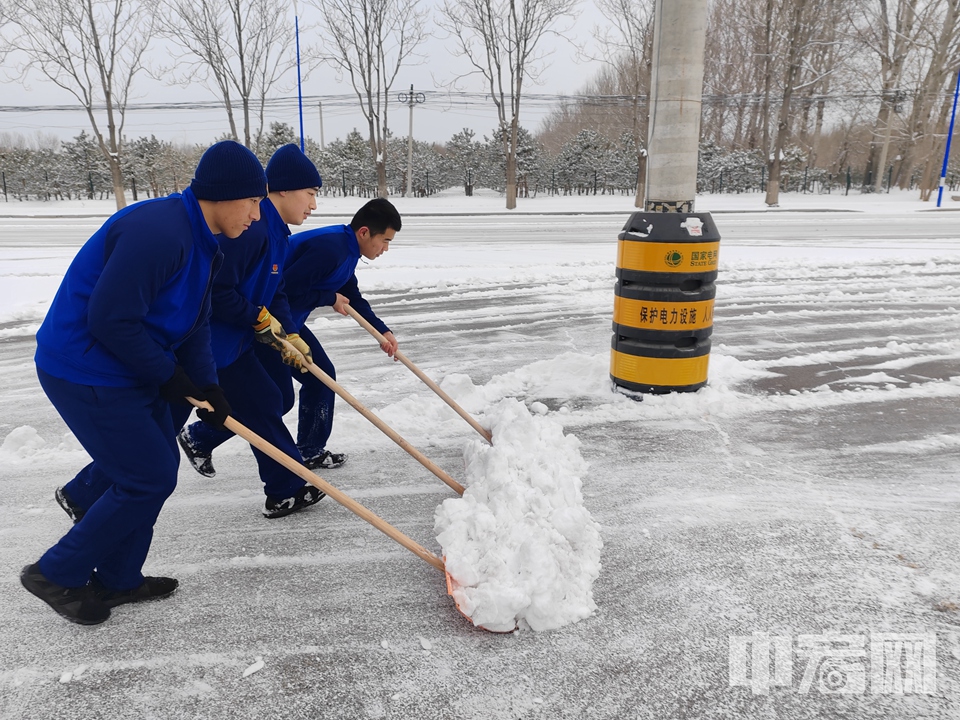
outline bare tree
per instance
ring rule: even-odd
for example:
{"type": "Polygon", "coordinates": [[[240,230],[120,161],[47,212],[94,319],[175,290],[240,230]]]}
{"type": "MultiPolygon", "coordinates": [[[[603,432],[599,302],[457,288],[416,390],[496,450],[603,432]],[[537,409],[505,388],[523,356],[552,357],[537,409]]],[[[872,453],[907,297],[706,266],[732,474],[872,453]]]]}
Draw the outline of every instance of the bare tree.
{"type": "MultiPolygon", "coordinates": [[[[758,151],[766,158],[765,169],[756,173],[760,188],[772,169],[780,189],[807,164],[816,183],[834,183],[833,174],[852,182],[862,180],[863,191],[874,191],[892,167],[894,181],[905,189],[919,183],[923,200],[936,188],[957,67],[960,63],[960,0],[806,0],[799,27],[796,23],[796,0],[711,0],[704,82],[702,138],[724,156],[739,150],[758,151]],[[852,169],[866,166],[867,173],[850,173],[852,169]],[[778,177],[777,163],[783,167],[783,177],[778,177]]],[[[615,30],[609,30],[607,46],[614,55],[573,98],[564,98],[544,123],[541,138],[556,147],[586,126],[611,137],[630,129],[632,121],[626,105],[631,91],[619,76],[629,64],[617,51],[615,30]]]]}
{"type": "Polygon", "coordinates": [[[745,89],[756,87],[756,81],[744,75],[754,70],[754,64],[742,60],[751,56],[753,35],[743,30],[751,9],[736,0],[714,0],[709,6],[707,24],[706,46],[709,52],[710,62],[705,62],[703,95],[709,98],[728,94],[741,96],[728,103],[708,103],[704,105],[701,132],[702,139],[720,144],[730,121],[734,124],[733,143],[736,147],[744,141],[744,127],[748,105],[754,105],[745,98],[745,89]]]}
{"type": "Polygon", "coordinates": [[[456,40],[459,55],[464,56],[474,68],[469,74],[479,73],[484,79],[498,114],[499,132],[506,161],[506,208],[516,208],[517,184],[517,161],[519,118],[524,81],[528,79],[535,81],[542,70],[543,51],[537,48],[544,35],[551,33],[559,18],[570,15],[577,0],[448,0],[444,0],[441,24],[456,40]]]}
{"type": "Polygon", "coordinates": [[[782,30],[783,18],[782,3],[775,0],[711,0],[709,7],[704,75],[704,105],[702,137],[720,145],[725,136],[732,135],[730,141],[735,148],[762,149],[765,153],[770,144],[770,111],[784,53],[782,45],[787,33],[782,30]]]}
{"type": "Polygon", "coordinates": [[[819,0],[817,24],[822,28],[811,48],[804,72],[804,87],[799,126],[799,139],[806,152],[808,166],[815,167],[817,162],[817,149],[823,128],[826,105],[824,98],[829,94],[835,75],[841,69],[842,55],[838,32],[842,25],[843,15],[839,6],[843,3],[836,0],[819,0]],[[810,116],[812,111],[814,116],[812,131],[810,116]]]}
{"type": "Polygon", "coordinates": [[[23,79],[31,71],[37,71],[78,99],[86,111],[94,137],[110,168],[113,189],[118,210],[126,205],[121,164],[123,128],[128,101],[134,77],[142,68],[142,57],[153,36],[155,10],[153,4],[129,0],[8,0],[7,5],[11,26],[3,45],[9,50],[18,51],[25,59],[19,67],[23,79]]]}
{"type": "Polygon", "coordinates": [[[918,158],[917,148],[922,144],[926,145],[924,181],[921,185],[921,199],[928,200],[933,187],[931,181],[935,174],[927,171],[934,165],[939,169],[939,158],[931,151],[935,144],[932,139],[937,135],[934,118],[938,105],[945,96],[949,102],[954,84],[954,72],[960,61],[960,0],[951,0],[947,6],[939,6],[943,14],[931,22],[926,23],[918,44],[929,53],[929,60],[914,92],[911,111],[906,124],[906,132],[900,147],[900,161],[896,170],[897,179],[901,187],[907,187],[911,180],[914,163],[924,164],[924,158],[918,158]]]}
{"type": "Polygon", "coordinates": [[[537,134],[538,141],[546,152],[555,154],[583,130],[589,128],[611,141],[621,141],[625,132],[631,135],[637,112],[645,114],[647,98],[645,93],[638,100],[634,94],[632,79],[636,77],[625,57],[621,57],[599,67],[594,77],[571,95],[563,98],[541,121],[537,134]]]}
{"type": "Polygon", "coordinates": [[[320,11],[322,33],[332,42],[316,52],[319,59],[349,78],[368,126],[368,144],[376,166],[378,193],[382,198],[387,196],[387,172],[388,105],[390,93],[401,67],[415,55],[415,50],[426,38],[426,12],[419,8],[417,0],[310,0],[320,11]]]}
{"type": "Polygon", "coordinates": [[[775,5],[774,0],[766,0],[763,21],[763,47],[762,60],[763,91],[760,121],[762,129],[761,136],[761,146],[765,152],[769,152],[770,100],[774,69],[774,9],[775,5]]]}
{"type": "Polygon", "coordinates": [[[790,119],[791,101],[798,84],[807,38],[805,31],[804,14],[808,0],[792,0],[788,55],[776,135],[770,154],[768,164],[768,180],[765,203],[770,206],[776,206],[779,201],[779,189],[782,154],[790,133],[790,119]]]}
{"type": "Polygon", "coordinates": [[[253,149],[263,130],[265,101],[270,91],[295,64],[295,57],[291,50],[294,42],[293,26],[288,17],[287,4],[281,0],[165,0],[162,32],[185,51],[172,68],[162,68],[158,74],[166,76],[182,66],[187,69],[176,81],[184,86],[198,79],[206,84],[222,98],[233,138],[240,140],[234,108],[238,102],[242,116],[242,138],[245,145],[253,149]]]}
{"type": "Polygon", "coordinates": [[[914,48],[922,23],[918,17],[919,0],[859,0],[850,7],[856,41],[879,60],[879,75],[875,69],[872,75],[879,83],[880,104],[874,126],[864,185],[865,190],[880,190],[898,108],[904,98],[902,87],[907,60],[914,48]]]}
{"type": "Polygon", "coordinates": [[[629,89],[632,100],[631,130],[637,151],[638,178],[635,197],[635,207],[643,207],[645,192],[647,151],[646,145],[647,135],[651,66],[653,15],[653,2],[649,0],[596,0],[597,7],[613,27],[595,30],[594,35],[602,47],[612,49],[614,53],[606,53],[602,59],[612,64],[621,80],[620,85],[629,89]]]}
{"type": "MultiPolygon", "coordinates": [[[[8,4],[8,0],[0,0],[0,32],[2,32],[5,26],[12,23],[12,19],[11,14],[12,10],[8,4]]],[[[7,56],[12,50],[10,44],[2,34],[0,34],[0,63],[5,62],[7,56]]]]}

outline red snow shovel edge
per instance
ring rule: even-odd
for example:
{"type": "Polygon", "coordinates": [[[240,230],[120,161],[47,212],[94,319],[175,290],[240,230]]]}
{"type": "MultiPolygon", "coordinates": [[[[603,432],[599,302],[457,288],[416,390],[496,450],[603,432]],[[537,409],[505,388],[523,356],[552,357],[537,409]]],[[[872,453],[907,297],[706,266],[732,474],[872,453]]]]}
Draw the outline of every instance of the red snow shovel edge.
{"type": "MultiPolygon", "coordinates": [[[[482,625],[475,623],[462,609],[456,599],[454,591],[461,587],[453,578],[448,571],[444,570],[446,579],[447,594],[451,597],[458,612],[475,626],[493,634],[510,634],[517,630],[516,624],[511,630],[492,630],[482,625]]],[[[446,561],[445,555],[442,561],[446,561]]]]}
{"type": "MultiPolygon", "coordinates": [[[[435,393],[477,431],[488,443],[492,444],[492,434],[485,429],[444,391],[401,352],[397,350],[394,356],[406,366],[435,393]]],[[[384,336],[347,303],[344,307],[347,313],[352,317],[381,344],[387,342],[384,336]]]]}
{"type": "MultiPolygon", "coordinates": [[[[337,502],[431,565],[445,574],[448,594],[453,599],[457,611],[477,627],[492,632],[496,632],[475,624],[462,610],[451,593],[457,584],[447,571],[443,560],[416,542],[358,502],[328,483],[303,465],[228,415],[224,422],[224,427],[239,436],[278,463],[323,492],[337,502]]],[[[213,407],[206,401],[200,402],[188,396],[188,401],[197,408],[213,411],[213,407]]]]}
{"type": "Polygon", "coordinates": [[[296,353],[301,359],[304,368],[320,380],[402,448],[461,496],[465,491],[464,487],[391,428],[347,391],[328,374],[311,362],[307,362],[301,352],[285,339],[280,340],[288,351],[296,353]]]}

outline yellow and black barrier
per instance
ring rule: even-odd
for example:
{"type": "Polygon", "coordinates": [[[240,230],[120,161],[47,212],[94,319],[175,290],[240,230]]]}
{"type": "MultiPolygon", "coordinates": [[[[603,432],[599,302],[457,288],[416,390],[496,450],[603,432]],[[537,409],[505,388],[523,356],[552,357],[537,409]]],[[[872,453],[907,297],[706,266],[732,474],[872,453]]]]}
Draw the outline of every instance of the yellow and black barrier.
{"type": "Polygon", "coordinates": [[[691,392],[704,386],[707,379],[710,345],[710,339],[706,338],[686,347],[677,347],[671,344],[655,343],[614,335],[611,352],[611,376],[617,385],[629,390],[646,393],[691,392]]]}
{"type": "Polygon", "coordinates": [[[615,289],[610,377],[616,385],[632,391],[655,393],[695,391],[706,384],[713,316],[720,236],[709,214],[636,212],[631,216],[618,238],[617,283],[615,289]]]}
{"type": "Polygon", "coordinates": [[[686,337],[700,339],[709,337],[712,332],[715,286],[712,282],[689,291],[674,287],[646,286],[636,282],[621,280],[615,286],[613,332],[627,337],[648,339],[656,342],[673,341],[686,337]]]}

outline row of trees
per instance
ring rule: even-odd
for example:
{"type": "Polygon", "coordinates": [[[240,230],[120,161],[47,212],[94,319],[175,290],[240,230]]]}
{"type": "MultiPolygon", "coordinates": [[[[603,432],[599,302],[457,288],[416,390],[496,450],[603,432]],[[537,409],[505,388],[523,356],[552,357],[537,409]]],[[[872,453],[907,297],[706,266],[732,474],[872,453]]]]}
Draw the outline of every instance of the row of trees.
{"type": "MultiPolygon", "coordinates": [[[[637,182],[636,149],[631,132],[625,132],[613,142],[594,130],[582,130],[553,152],[523,128],[519,128],[516,172],[519,197],[547,194],[634,194],[637,182]]],[[[0,177],[5,200],[105,198],[114,195],[110,170],[92,137],[83,132],[68,143],[50,137],[29,143],[23,138],[0,137],[0,177]]],[[[505,193],[506,159],[497,132],[478,140],[472,130],[464,129],[442,145],[414,141],[412,192],[420,197],[458,186],[471,195],[474,187],[492,188],[505,193]]],[[[175,145],[150,136],[127,142],[122,168],[127,192],[135,198],[162,196],[185,188],[204,147],[175,145]]],[[[322,148],[308,137],[304,147],[322,173],[325,194],[371,196],[379,193],[379,171],[369,154],[366,139],[355,129],[342,140],[338,139],[322,148]]],[[[702,192],[763,192],[767,187],[766,164],[760,151],[728,150],[710,140],[701,144],[697,189],[702,192]]],[[[849,188],[850,184],[873,186],[872,179],[848,167],[835,172],[809,166],[806,151],[798,144],[785,149],[780,180],[783,190],[822,192],[849,188]]],[[[256,138],[263,163],[282,144],[300,142],[291,126],[274,122],[268,132],[256,138]]],[[[405,191],[407,170],[405,162],[387,165],[386,182],[389,195],[405,191]]],[[[394,158],[405,157],[407,138],[390,136],[387,140],[388,153],[394,158]]],[[[887,189],[893,182],[892,170],[883,180],[887,189]]],[[[951,168],[952,177],[960,173],[960,161],[951,168]]]]}
{"type": "MultiPolygon", "coordinates": [[[[583,131],[553,154],[546,151],[525,128],[518,128],[517,178],[520,197],[544,193],[579,194],[633,193],[636,181],[635,150],[626,134],[619,144],[610,142],[594,131],[583,131]]],[[[0,175],[7,200],[103,198],[114,194],[110,169],[93,138],[84,132],[67,143],[50,136],[31,143],[22,138],[0,137],[0,175]]],[[[458,186],[471,195],[474,186],[505,191],[506,165],[502,141],[496,131],[479,140],[471,129],[463,129],[443,145],[414,141],[412,191],[421,196],[458,186]]],[[[137,199],[177,192],[187,185],[204,146],[181,146],[150,137],[127,142],[121,166],[127,192],[137,199]]],[[[371,160],[366,139],[356,130],[322,148],[308,137],[304,149],[320,168],[325,193],[370,196],[380,193],[380,168],[371,160]]],[[[392,157],[404,157],[403,163],[392,163],[386,167],[387,193],[399,194],[405,190],[407,138],[389,136],[385,145],[392,157]]],[[[284,144],[300,142],[291,126],[275,122],[256,140],[261,159],[265,164],[274,150],[284,144]]]]}
{"type": "MultiPolygon", "coordinates": [[[[805,166],[836,174],[852,164],[861,168],[867,189],[878,189],[886,176],[905,188],[918,182],[925,200],[933,189],[946,138],[951,92],[960,64],[960,0],[711,0],[702,131],[705,139],[729,154],[758,155],[764,164],[768,204],[775,204],[785,164],[799,147],[805,166]]],[[[286,0],[84,0],[0,0],[0,54],[17,61],[23,77],[35,71],[73,94],[87,112],[92,139],[107,165],[118,206],[122,204],[126,155],[136,151],[122,140],[127,102],[156,39],[176,48],[165,64],[150,66],[153,73],[185,83],[203,82],[225,110],[230,135],[262,153],[264,104],[292,66],[292,25],[286,0]]],[[[451,52],[464,58],[468,74],[480,77],[497,118],[490,142],[499,143],[504,190],[508,209],[532,184],[522,156],[528,143],[520,123],[522,98],[544,67],[541,41],[572,17],[576,0],[444,0],[432,20],[451,37],[451,52]]],[[[350,83],[367,124],[361,136],[375,170],[377,194],[388,194],[404,158],[389,130],[388,99],[402,67],[416,62],[431,19],[419,0],[308,0],[317,14],[320,44],[304,52],[308,68],[325,63],[350,83]]],[[[595,0],[608,22],[594,32],[602,52],[595,81],[557,109],[537,134],[548,155],[555,157],[587,127],[599,137],[581,142],[634,153],[631,170],[638,206],[643,198],[654,0],[595,0]]]]}
{"type": "MultiPolygon", "coordinates": [[[[262,131],[265,100],[291,67],[293,39],[289,4],[283,0],[83,0],[0,0],[0,56],[10,55],[17,60],[22,79],[34,71],[72,94],[87,112],[93,139],[109,169],[118,207],[123,207],[124,117],[137,77],[147,66],[147,51],[157,40],[176,48],[169,63],[151,67],[155,74],[184,83],[203,82],[225,107],[231,135],[253,149],[262,131]],[[242,133],[236,118],[237,106],[242,116],[242,133]]],[[[428,13],[418,0],[307,0],[317,12],[320,43],[304,52],[308,67],[324,63],[350,82],[367,123],[365,140],[377,172],[377,192],[386,195],[389,146],[388,98],[403,65],[416,61],[416,51],[427,36],[428,13]]],[[[572,8],[576,0],[444,0],[435,23],[451,34],[454,53],[466,58],[470,73],[481,75],[498,114],[497,134],[505,157],[505,182],[508,208],[515,206],[519,120],[523,83],[538,74],[538,43],[572,8]]]]}
{"type": "MultiPolygon", "coordinates": [[[[925,201],[938,184],[960,58],[960,0],[710,0],[701,139],[743,159],[759,156],[765,167],[768,203],[775,204],[783,165],[802,152],[803,166],[836,176],[852,166],[863,179],[863,190],[879,190],[888,177],[902,188],[918,186],[925,201]]],[[[651,0],[595,0],[611,24],[597,33],[613,51],[604,61],[605,66],[579,98],[557,108],[540,133],[560,144],[586,126],[596,127],[611,139],[630,126],[640,152],[644,148],[651,62],[653,7],[651,0]]]]}

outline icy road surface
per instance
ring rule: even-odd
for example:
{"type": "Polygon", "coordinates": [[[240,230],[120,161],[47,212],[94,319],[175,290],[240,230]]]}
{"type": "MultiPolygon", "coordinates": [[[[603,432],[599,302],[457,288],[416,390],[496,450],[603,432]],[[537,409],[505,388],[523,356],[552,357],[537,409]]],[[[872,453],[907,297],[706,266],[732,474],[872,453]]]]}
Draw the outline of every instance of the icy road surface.
{"type": "MultiPolygon", "coordinates": [[[[108,623],[91,629],[67,624],[20,587],[18,573],[69,528],[52,495],[86,460],[39,389],[33,369],[34,332],[72,255],[103,218],[0,219],[0,719],[147,718],[477,718],[927,718],[960,718],[960,336],[960,213],[881,210],[877,201],[864,212],[717,213],[723,239],[709,386],[699,393],[634,402],[611,392],[607,380],[617,234],[630,212],[628,204],[605,215],[408,216],[389,253],[358,271],[362,289],[398,337],[401,349],[434,379],[466,374],[475,388],[462,398],[482,422],[484,406],[512,396],[560,423],[582,443],[584,504],[602,529],[603,545],[593,616],[555,631],[494,635],[475,629],[455,611],[439,572],[328,499],[309,511],[272,522],[260,517],[262,494],[250,450],[234,439],[216,454],[217,478],[205,480],[183,463],[179,487],[161,514],[145,572],[179,577],[182,587],[172,599],[116,609],[108,623]]],[[[337,365],[339,382],[458,480],[465,447],[477,434],[401,365],[389,362],[353,320],[317,312],[310,321],[337,365]]],[[[452,492],[348,406],[340,403],[331,449],[350,454],[348,464],[323,476],[435,552],[434,510],[452,492]]]]}

